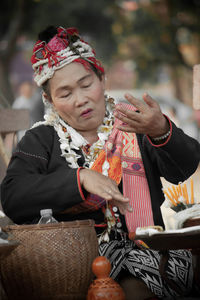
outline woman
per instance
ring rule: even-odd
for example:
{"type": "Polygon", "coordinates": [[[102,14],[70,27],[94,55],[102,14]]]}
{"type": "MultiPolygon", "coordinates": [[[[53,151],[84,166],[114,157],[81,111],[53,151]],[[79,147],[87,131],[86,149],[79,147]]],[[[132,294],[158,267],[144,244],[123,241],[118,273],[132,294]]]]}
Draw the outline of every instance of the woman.
{"type": "MultiPolygon", "coordinates": [[[[115,106],[112,99],[105,97],[105,84],[104,69],[95,56],[95,52],[78,34],[77,30],[72,28],[50,27],[39,35],[39,39],[33,50],[32,62],[35,82],[44,89],[43,97],[47,111],[44,122],[37,123],[20,142],[12,158],[5,178],[2,184],[1,197],[4,211],[15,223],[37,223],[41,209],[52,208],[55,218],[59,221],[70,221],[78,219],[94,219],[100,243],[100,254],[108,256],[112,264],[112,277],[123,281],[128,273],[143,280],[153,293],[160,297],[176,295],[177,293],[163,283],[158,270],[159,254],[155,251],[142,250],[132,242],[128,240],[127,233],[135,231],[138,226],[163,225],[160,207],[164,199],[160,180],[161,176],[175,184],[188,178],[197,168],[199,161],[199,143],[186,135],[179,129],[162,113],[158,104],[147,93],[143,96],[144,102],[138,100],[128,93],[125,97],[130,103],[115,106]],[[149,264],[149,258],[153,263],[149,264]]],[[[185,292],[192,288],[192,277],[191,254],[186,251],[179,251],[177,255],[172,251],[171,260],[182,266],[182,271],[188,279],[186,283],[181,282],[176,271],[169,267],[168,271],[175,279],[176,284],[185,292]]]]}

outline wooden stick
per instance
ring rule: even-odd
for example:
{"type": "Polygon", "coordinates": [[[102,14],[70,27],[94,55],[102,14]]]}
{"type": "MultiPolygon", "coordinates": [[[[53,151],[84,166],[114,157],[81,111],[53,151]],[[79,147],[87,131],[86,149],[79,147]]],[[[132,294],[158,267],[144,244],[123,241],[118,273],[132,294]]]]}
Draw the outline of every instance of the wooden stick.
{"type": "Polygon", "coordinates": [[[164,193],[172,203],[174,206],[177,206],[177,204],[173,199],[168,193],[166,190],[163,191],[164,193]]]}
{"type": "Polygon", "coordinates": [[[186,201],[186,204],[189,204],[189,200],[188,196],[187,187],[185,183],[183,187],[184,189],[184,193],[186,201]]]}
{"type": "Polygon", "coordinates": [[[172,188],[174,192],[176,202],[179,204],[180,202],[178,199],[179,193],[177,189],[178,188],[173,185],[172,186],[172,187],[172,188]]]}
{"type": "Polygon", "coordinates": [[[174,185],[172,185],[173,192],[174,192],[175,199],[177,202],[178,199],[178,195],[174,185]]]}
{"type": "Polygon", "coordinates": [[[193,184],[193,180],[191,177],[191,204],[194,204],[194,191],[193,184]]]}
{"type": "Polygon", "coordinates": [[[183,195],[182,192],[181,184],[178,184],[179,195],[182,196],[183,195]]]}
{"type": "Polygon", "coordinates": [[[173,189],[175,195],[175,199],[178,204],[181,202],[178,200],[178,193],[176,188],[173,184],[172,186],[172,190],[173,189]]]}
{"type": "Polygon", "coordinates": [[[171,196],[173,199],[176,204],[176,197],[170,188],[169,186],[168,188],[169,193],[170,191],[171,196]]]}
{"type": "Polygon", "coordinates": [[[186,202],[186,197],[185,188],[183,184],[182,189],[182,195],[184,198],[186,202]]]}
{"type": "Polygon", "coordinates": [[[178,186],[174,187],[176,188],[176,191],[178,198],[180,195],[179,187],[178,186]]]}

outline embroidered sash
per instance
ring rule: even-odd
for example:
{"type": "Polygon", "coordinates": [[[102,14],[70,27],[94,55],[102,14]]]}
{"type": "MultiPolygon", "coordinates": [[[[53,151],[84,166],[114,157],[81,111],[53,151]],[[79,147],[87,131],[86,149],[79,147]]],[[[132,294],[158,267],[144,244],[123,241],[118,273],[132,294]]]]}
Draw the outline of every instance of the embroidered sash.
{"type": "MultiPolygon", "coordinates": [[[[133,212],[127,212],[125,216],[128,230],[131,232],[135,231],[137,227],[141,227],[154,225],[153,218],[150,195],[149,189],[139,147],[137,140],[136,134],[119,131],[116,127],[116,125],[122,122],[116,119],[113,129],[105,145],[103,150],[102,150],[92,166],[91,169],[96,171],[102,174],[102,167],[106,157],[110,166],[108,173],[108,176],[119,184],[122,179],[123,181],[123,194],[130,199],[130,204],[133,208],[133,212]]],[[[89,194],[85,201],[67,210],[67,212],[81,212],[98,209],[106,204],[104,199],[94,194],[89,194]]],[[[132,105],[121,103],[121,105],[127,109],[134,109],[132,105]]]]}

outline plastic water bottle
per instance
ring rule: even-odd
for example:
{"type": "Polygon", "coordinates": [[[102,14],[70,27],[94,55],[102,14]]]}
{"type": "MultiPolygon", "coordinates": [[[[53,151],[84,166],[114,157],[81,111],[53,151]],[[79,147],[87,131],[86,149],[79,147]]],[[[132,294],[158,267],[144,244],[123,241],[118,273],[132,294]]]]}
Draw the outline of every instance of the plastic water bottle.
{"type": "Polygon", "coordinates": [[[52,215],[52,209],[42,209],[44,210],[40,210],[40,213],[41,217],[38,223],[39,224],[45,224],[54,223],[58,223],[58,222],[52,215]]]}

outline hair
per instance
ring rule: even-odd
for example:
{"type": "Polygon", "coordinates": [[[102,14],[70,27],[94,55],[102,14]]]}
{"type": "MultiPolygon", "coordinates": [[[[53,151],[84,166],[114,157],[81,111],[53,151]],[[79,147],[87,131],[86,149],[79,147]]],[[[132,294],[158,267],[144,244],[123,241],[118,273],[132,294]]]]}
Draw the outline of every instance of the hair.
{"type": "Polygon", "coordinates": [[[45,30],[41,31],[38,35],[38,39],[41,41],[45,41],[47,44],[57,33],[57,28],[53,26],[48,26],[45,30]]]}
{"type": "MultiPolygon", "coordinates": [[[[56,27],[51,25],[52,26],[48,26],[45,30],[41,31],[38,35],[38,39],[47,43],[57,34],[57,29],[56,27]]],[[[99,69],[98,69],[90,62],[82,58],[79,58],[73,61],[76,62],[81,63],[88,71],[89,69],[93,71],[99,79],[101,82],[103,74],[99,69]]],[[[43,90],[50,99],[51,97],[50,88],[49,84],[49,80],[48,80],[42,84],[42,88],[43,90]]]]}

